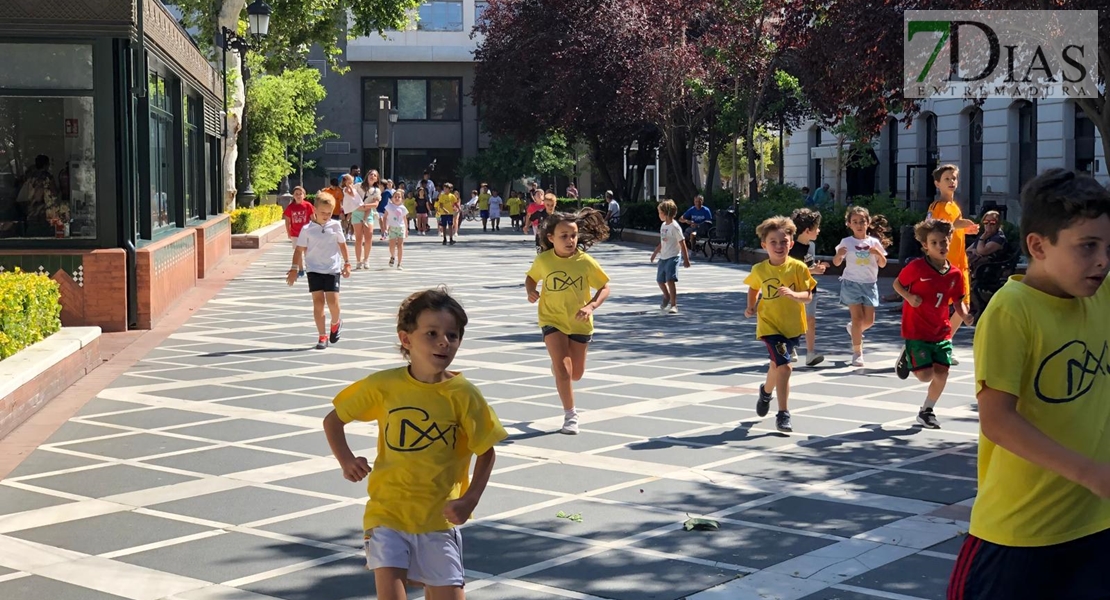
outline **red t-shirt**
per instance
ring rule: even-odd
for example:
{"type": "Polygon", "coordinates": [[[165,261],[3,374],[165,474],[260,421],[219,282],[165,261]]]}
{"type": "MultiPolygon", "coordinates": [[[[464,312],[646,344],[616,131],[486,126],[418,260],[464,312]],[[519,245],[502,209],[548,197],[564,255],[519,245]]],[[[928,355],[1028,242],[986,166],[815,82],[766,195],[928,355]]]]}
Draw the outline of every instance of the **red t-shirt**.
{"type": "Polygon", "coordinates": [[[293,238],[299,237],[300,231],[311,219],[314,213],[314,208],[312,204],[306,201],[301,202],[291,202],[284,210],[284,217],[289,219],[291,232],[293,238]]]}
{"type": "Polygon", "coordinates": [[[949,313],[949,304],[953,301],[961,301],[966,294],[964,279],[960,270],[949,263],[949,269],[943,273],[939,271],[925,257],[910,261],[900,272],[897,279],[902,286],[912,293],[922,298],[922,302],[916,309],[907,302],[903,302],[901,331],[903,339],[927,342],[939,342],[950,338],[952,332],[949,313]]]}

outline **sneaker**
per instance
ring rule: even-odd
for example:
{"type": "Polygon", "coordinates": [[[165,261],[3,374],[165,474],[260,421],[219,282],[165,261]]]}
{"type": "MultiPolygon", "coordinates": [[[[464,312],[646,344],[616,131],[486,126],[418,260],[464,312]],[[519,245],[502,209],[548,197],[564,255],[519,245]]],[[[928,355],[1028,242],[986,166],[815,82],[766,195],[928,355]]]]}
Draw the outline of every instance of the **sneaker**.
{"type": "Polygon", "coordinates": [[[792,432],[792,425],[791,416],[788,411],[781,411],[776,414],[776,429],[781,432],[792,432]]]}
{"type": "Polygon", "coordinates": [[[391,257],[388,264],[389,264],[390,267],[394,266],[395,262],[395,258],[393,257],[391,257]]]}
{"type": "Polygon", "coordinates": [[[791,351],[791,363],[796,363],[799,359],[798,355],[797,350],[796,348],[792,348],[791,351]]]}
{"type": "Polygon", "coordinates": [[[402,266],[399,263],[396,268],[398,271],[402,271],[404,270],[402,266]]]}
{"type": "Polygon", "coordinates": [[[851,366],[856,367],[864,367],[865,365],[862,353],[853,353],[851,362],[851,366]]]}
{"type": "Polygon", "coordinates": [[[454,245],[456,244],[456,240],[452,239],[449,243],[450,245],[454,245]]]}
{"type": "Polygon", "coordinates": [[[925,408],[920,410],[917,416],[917,422],[925,428],[932,429],[940,429],[940,426],[932,408],[925,408]]]}
{"type": "Polygon", "coordinates": [[[565,416],[562,428],[560,429],[560,433],[568,435],[577,435],[579,432],[579,427],[578,423],[579,419],[577,412],[575,412],[568,416],[565,416]]]}
{"type": "Polygon", "coordinates": [[[824,361],[824,356],[816,353],[811,356],[807,356],[806,366],[811,367],[815,366],[819,364],[824,361]]]}
{"type": "Polygon", "coordinates": [[[445,237],[442,242],[442,245],[447,245],[447,241],[445,237]]]}
{"type": "Polygon", "coordinates": [[[903,348],[896,363],[896,374],[898,378],[903,380],[907,379],[910,374],[910,367],[906,350],[903,346],[903,348]]]}
{"type": "Polygon", "coordinates": [[[960,362],[953,354],[951,361],[951,366],[957,366],[961,363],[960,362]]]}
{"type": "Polygon", "coordinates": [[[661,301],[660,308],[661,311],[665,311],[668,309],[669,305],[669,300],[665,298],[661,301]]]}
{"type": "Polygon", "coordinates": [[[320,336],[316,345],[315,344],[315,349],[320,350],[328,348],[328,336],[320,336]]]}
{"type": "Polygon", "coordinates": [[[341,321],[332,325],[329,340],[332,344],[336,343],[340,340],[340,336],[342,328],[342,322],[341,321]]]}
{"type": "Polygon", "coordinates": [[[764,389],[764,384],[760,384],[759,389],[759,397],[757,401],[756,412],[759,417],[763,417],[767,415],[769,411],[769,406],[773,396],[764,389]]]}
{"type": "Polygon", "coordinates": [[[668,315],[669,314],[678,314],[679,312],[677,306],[673,305],[671,305],[667,310],[668,315]]]}

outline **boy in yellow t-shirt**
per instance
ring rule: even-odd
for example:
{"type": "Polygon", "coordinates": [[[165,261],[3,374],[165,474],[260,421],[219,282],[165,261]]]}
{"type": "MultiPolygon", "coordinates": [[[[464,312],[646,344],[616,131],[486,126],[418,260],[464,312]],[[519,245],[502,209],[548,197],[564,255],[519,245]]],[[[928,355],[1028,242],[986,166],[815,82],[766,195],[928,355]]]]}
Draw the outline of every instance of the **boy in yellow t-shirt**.
{"type": "Polygon", "coordinates": [[[455,244],[454,234],[455,230],[454,222],[459,206],[459,199],[453,192],[453,185],[449,183],[444,183],[441,192],[437,197],[434,204],[437,218],[439,222],[439,229],[443,237],[443,245],[447,245],[449,238],[451,246],[455,244]]]}
{"type": "Polygon", "coordinates": [[[470,518],[488,482],[495,460],[494,446],[508,435],[478,389],[459,373],[447,371],[459,347],[468,318],[460,304],[441,289],[414,293],[401,304],[397,325],[402,354],[410,366],[376,372],[341,391],[333,402],[335,408],[324,420],[324,432],[346,479],[355,482],[367,477],[369,498],[363,520],[367,568],[373,569],[378,599],[391,600],[405,599],[405,581],[422,582],[428,598],[463,599],[464,574],[460,526],[470,518]],[[344,425],[353,421],[377,421],[379,434],[373,470],[365,458],[354,456],[344,436],[344,425]],[[468,476],[472,456],[477,456],[472,481],[468,476]]]}
{"type": "Polygon", "coordinates": [[[510,196],[506,201],[506,205],[508,208],[511,221],[511,228],[515,229],[519,228],[523,232],[523,220],[524,212],[523,208],[524,204],[519,192],[513,191],[510,196]]]}
{"type": "Polygon", "coordinates": [[[755,265],[744,283],[749,286],[745,315],[748,319],[758,314],[756,336],[765,343],[771,356],[765,384],[761,384],[756,407],[757,415],[763,417],[768,413],[773,390],[778,394],[778,411],[776,415],[776,427],[779,431],[792,432],[792,423],[788,408],[789,378],[792,371],[792,356],[806,331],[807,320],[804,305],[812,300],[817,283],[804,263],[788,255],[797,229],[788,217],[776,216],[766,220],[757,227],[756,232],[760,239],[762,248],[768,252],[768,259],[755,265]]]}
{"type": "Polygon", "coordinates": [[[1094,599],[1110,597],[1110,364],[1110,288],[1103,284],[1110,266],[1110,193],[1091,177],[1062,169],[1050,169],[1028,183],[1022,191],[1021,237],[1029,263],[1026,276],[1013,276],[993,297],[975,329],[974,357],[980,431],[978,461],[978,494],[973,505],[970,528],[949,583],[948,597],[974,600],[1094,599]]]}

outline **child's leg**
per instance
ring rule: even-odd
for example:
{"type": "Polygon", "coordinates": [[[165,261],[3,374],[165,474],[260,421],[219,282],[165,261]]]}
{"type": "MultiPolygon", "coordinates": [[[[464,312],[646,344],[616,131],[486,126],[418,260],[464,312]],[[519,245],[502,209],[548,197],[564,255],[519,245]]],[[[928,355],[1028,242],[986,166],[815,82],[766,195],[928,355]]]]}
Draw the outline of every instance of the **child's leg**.
{"type": "Polygon", "coordinates": [[[588,344],[579,342],[573,340],[569,340],[568,347],[571,366],[571,381],[579,381],[583,377],[586,367],[586,360],[588,349],[588,344]]]}
{"type": "Polygon", "coordinates": [[[312,292],[314,320],[318,331],[318,335],[322,336],[326,335],[325,324],[325,292],[321,291],[312,292]]]}
{"type": "Polygon", "coordinates": [[[928,370],[931,374],[930,379],[930,384],[928,388],[926,398],[922,408],[934,408],[945,388],[949,372],[949,367],[945,365],[933,363],[932,369],[928,370]]]}
{"type": "Polygon", "coordinates": [[[363,261],[362,254],[364,231],[362,224],[361,223],[353,225],[355,242],[354,247],[355,260],[356,266],[361,264],[363,261]]]}
{"type": "MultiPolygon", "coordinates": [[[[340,321],[340,301],[338,292],[323,292],[330,313],[331,321],[331,326],[334,328],[340,321]]],[[[318,327],[322,332],[323,320],[323,311],[321,306],[318,322],[318,327]]]]}
{"type": "Polygon", "coordinates": [[[807,307],[807,328],[805,336],[806,340],[807,356],[812,357],[815,352],[815,330],[816,326],[815,309],[813,308],[812,303],[807,307]]]}
{"type": "Polygon", "coordinates": [[[862,336],[863,332],[869,329],[874,325],[875,317],[875,307],[867,305],[860,305],[862,310],[862,319],[860,325],[860,331],[861,345],[862,343],[862,336]]]}
{"type": "Polygon", "coordinates": [[[670,301],[670,306],[677,306],[677,300],[676,281],[672,280],[666,283],[667,291],[669,295],[670,301]]]}
{"type": "Polygon", "coordinates": [[[366,221],[362,224],[363,230],[363,235],[364,245],[363,258],[364,262],[368,262],[370,253],[372,248],[373,232],[372,225],[372,221],[366,221]]]}
{"type": "Polygon", "coordinates": [[[670,305],[671,301],[670,292],[667,283],[663,282],[658,282],[658,285],[662,293],[664,305],[670,305]]]}
{"type": "Polygon", "coordinates": [[[403,249],[404,239],[397,239],[397,266],[400,267],[403,256],[403,249]]]}
{"type": "Polygon", "coordinates": [[[773,390],[777,394],[778,410],[782,412],[788,411],[788,401],[790,389],[789,379],[792,369],[792,365],[788,362],[783,365],[776,365],[772,360],[769,366],[764,389],[769,392],[773,390]]]}
{"type": "MultiPolygon", "coordinates": [[[[560,400],[565,411],[574,411],[575,405],[572,384],[572,376],[574,372],[574,363],[571,357],[570,347],[571,343],[567,335],[558,330],[544,336],[544,341],[552,362],[552,370],[560,400]]],[[[584,370],[584,351],[582,359],[584,370]]]]}
{"type": "Polygon", "coordinates": [[[853,352],[858,353],[862,351],[862,338],[865,307],[861,304],[853,304],[849,306],[851,321],[851,341],[853,352]]]}
{"type": "Polygon", "coordinates": [[[389,240],[388,244],[391,261],[396,257],[397,242],[398,240],[391,237],[389,240]]]}
{"type": "Polygon", "coordinates": [[[380,567],[374,570],[374,579],[377,598],[380,600],[406,600],[407,597],[405,588],[405,584],[407,573],[406,569],[386,567],[380,567]]]}
{"type": "Polygon", "coordinates": [[[425,586],[425,600],[465,600],[465,595],[464,588],[455,586],[425,586]]]}

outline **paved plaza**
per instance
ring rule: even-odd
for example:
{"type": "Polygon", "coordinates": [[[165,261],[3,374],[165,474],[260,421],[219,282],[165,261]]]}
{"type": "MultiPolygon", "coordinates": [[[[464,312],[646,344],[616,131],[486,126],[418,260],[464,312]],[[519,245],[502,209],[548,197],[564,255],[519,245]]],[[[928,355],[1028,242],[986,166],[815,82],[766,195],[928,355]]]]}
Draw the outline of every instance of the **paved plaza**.
{"type": "MultiPolygon", "coordinates": [[[[868,369],[848,367],[847,310],[834,301],[835,277],[820,277],[818,344],[828,357],[818,368],[797,368],[792,379],[793,435],[776,432],[773,413],[760,420],[753,410],[768,356],[754,336],[755,320],[744,320],[744,267],[701,260],[680,273],[680,315],[659,316],[655,269],[646,246],[605,244],[592,252],[612,278],[612,297],[596,314],[597,329],[585,378],[576,385],[583,429],[579,436],[559,435],[562,415],[544,347],[522,284],[533,254],[530,237],[506,232],[479,234],[467,223],[457,246],[444,248],[433,237],[416,237],[406,246],[405,271],[386,270],[387,248],[375,241],[370,269],[343,281],[344,333],[338,345],[317,352],[306,281],[289,288],[283,281],[292,249],[274,245],[155,350],[91,401],[0,483],[0,598],[7,600],[330,600],[374,598],[373,577],[364,567],[361,527],[366,485],[346,482],[330,453],[320,424],[338,390],[371,372],[401,365],[395,330],[397,304],[412,291],[446,283],[465,307],[471,320],[454,365],[483,391],[511,435],[497,450],[496,469],[476,515],[463,529],[469,600],[614,599],[910,600],[943,598],[975,491],[976,434],[969,328],[956,338],[961,358],[937,411],[943,430],[924,430],[914,423],[925,385],[896,379],[892,369],[899,342],[898,311],[887,305],[866,340],[868,369]],[[682,525],[690,516],[717,519],[721,530],[686,532],[682,525]]],[[[352,424],[347,430],[355,453],[373,461],[377,432],[374,424],[352,424]]]]}

